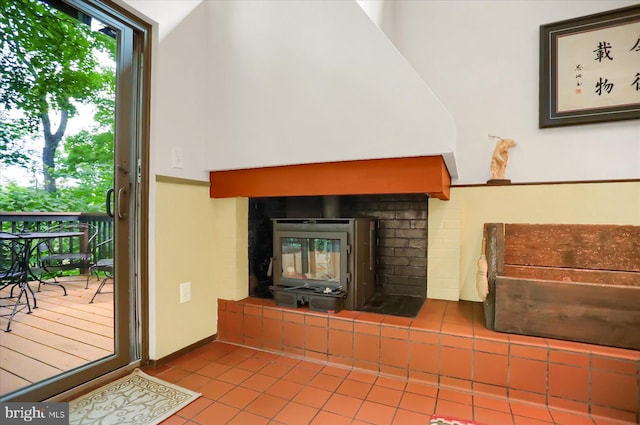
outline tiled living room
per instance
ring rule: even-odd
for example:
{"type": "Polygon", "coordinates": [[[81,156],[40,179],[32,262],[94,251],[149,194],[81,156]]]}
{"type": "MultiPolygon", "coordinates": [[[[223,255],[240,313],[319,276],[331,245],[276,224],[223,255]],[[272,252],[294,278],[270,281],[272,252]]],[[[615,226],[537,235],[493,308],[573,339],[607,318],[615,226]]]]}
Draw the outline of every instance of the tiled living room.
{"type": "Polygon", "coordinates": [[[457,417],[488,425],[528,425],[559,424],[574,425],[637,424],[638,382],[640,351],[495,332],[486,329],[481,303],[428,300],[415,319],[344,310],[334,314],[317,313],[304,308],[296,309],[277,307],[272,300],[248,298],[240,301],[219,300],[219,339],[148,373],[203,393],[201,398],[166,421],[173,424],[191,423],[274,424],[426,424],[432,414],[457,417]]]}

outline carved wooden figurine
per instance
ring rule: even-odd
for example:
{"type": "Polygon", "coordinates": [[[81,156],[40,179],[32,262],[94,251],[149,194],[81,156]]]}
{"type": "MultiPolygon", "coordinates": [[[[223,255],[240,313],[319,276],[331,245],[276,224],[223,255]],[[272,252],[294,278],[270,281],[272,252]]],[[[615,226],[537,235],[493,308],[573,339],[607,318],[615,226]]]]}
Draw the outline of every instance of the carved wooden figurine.
{"type": "Polygon", "coordinates": [[[514,141],[515,140],[498,138],[494,136],[489,136],[498,139],[493,154],[491,162],[491,181],[505,181],[505,171],[508,161],[508,152],[509,148],[517,146],[514,141]]]}

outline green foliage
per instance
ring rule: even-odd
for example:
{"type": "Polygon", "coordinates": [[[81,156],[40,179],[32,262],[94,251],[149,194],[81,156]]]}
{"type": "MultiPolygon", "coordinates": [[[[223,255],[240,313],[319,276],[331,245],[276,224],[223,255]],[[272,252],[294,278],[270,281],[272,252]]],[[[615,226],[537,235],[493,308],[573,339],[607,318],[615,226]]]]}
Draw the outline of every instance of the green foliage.
{"type": "Polygon", "coordinates": [[[9,183],[3,187],[0,193],[0,212],[104,212],[104,193],[95,193],[84,188],[61,188],[54,193],[49,193],[42,190],[20,186],[14,183],[9,183]]]}
{"type": "Polygon", "coordinates": [[[0,188],[0,211],[104,211],[104,193],[112,186],[113,170],[113,144],[116,40],[38,0],[0,0],[0,112],[0,166],[17,165],[31,171],[38,170],[43,172],[48,194],[41,189],[21,187],[14,182],[0,188]],[[65,135],[67,120],[75,115],[79,104],[93,105],[95,109],[94,125],[73,136],[65,135]],[[43,148],[36,153],[26,151],[26,140],[41,140],[43,148]],[[52,178],[59,180],[59,184],[48,184],[52,178]]]}
{"type": "Polygon", "coordinates": [[[24,111],[31,124],[38,124],[42,117],[52,111],[68,111],[72,117],[77,111],[72,100],[80,103],[91,102],[113,93],[115,78],[114,72],[100,63],[98,51],[114,56],[115,40],[62,13],[37,0],[0,0],[3,12],[0,16],[0,36],[2,56],[0,56],[0,102],[8,109],[19,109],[24,111]]]}

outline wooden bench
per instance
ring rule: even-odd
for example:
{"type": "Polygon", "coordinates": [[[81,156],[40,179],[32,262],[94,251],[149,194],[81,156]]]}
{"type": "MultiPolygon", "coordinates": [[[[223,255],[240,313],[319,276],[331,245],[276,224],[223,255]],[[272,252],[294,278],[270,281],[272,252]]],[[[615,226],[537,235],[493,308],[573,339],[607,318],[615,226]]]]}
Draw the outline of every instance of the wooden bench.
{"type": "Polygon", "coordinates": [[[640,226],[618,225],[513,224],[490,223],[484,226],[486,242],[485,248],[488,266],[489,294],[484,303],[486,327],[497,331],[575,341],[640,350],[640,226]]]}

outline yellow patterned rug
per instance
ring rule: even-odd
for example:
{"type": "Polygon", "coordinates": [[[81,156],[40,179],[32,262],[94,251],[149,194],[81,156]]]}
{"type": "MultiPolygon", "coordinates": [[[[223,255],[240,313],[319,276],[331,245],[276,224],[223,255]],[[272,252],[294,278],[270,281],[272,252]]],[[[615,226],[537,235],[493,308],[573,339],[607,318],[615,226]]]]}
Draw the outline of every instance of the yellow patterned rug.
{"type": "Polygon", "coordinates": [[[85,425],[98,424],[102,425],[115,424],[150,425],[159,423],[198,398],[200,394],[148,375],[136,368],[131,374],[105,385],[70,402],[69,407],[70,424],[85,425]]]}

